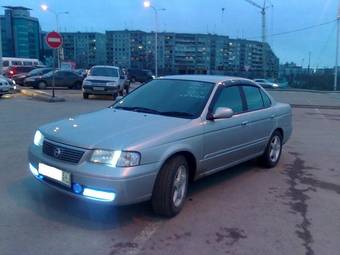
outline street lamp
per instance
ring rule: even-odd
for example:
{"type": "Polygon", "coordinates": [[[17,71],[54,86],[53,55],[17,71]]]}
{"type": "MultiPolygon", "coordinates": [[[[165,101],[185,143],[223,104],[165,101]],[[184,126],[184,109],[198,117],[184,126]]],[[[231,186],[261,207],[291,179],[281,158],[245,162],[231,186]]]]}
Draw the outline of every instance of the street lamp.
{"type": "MultiPolygon", "coordinates": [[[[56,23],[56,31],[59,32],[59,15],[65,14],[69,14],[69,12],[65,11],[61,12],[57,12],[52,9],[51,10],[47,4],[41,4],[40,6],[42,11],[48,12],[46,11],[48,11],[55,15],[56,23]]],[[[60,68],[60,52],[58,48],[57,50],[57,54],[58,68],[60,68]]]]}
{"type": "Polygon", "coordinates": [[[164,11],[167,9],[163,8],[157,8],[153,6],[149,0],[145,0],[144,3],[144,8],[149,8],[153,9],[153,10],[155,14],[155,77],[158,77],[158,11],[164,11]]]}

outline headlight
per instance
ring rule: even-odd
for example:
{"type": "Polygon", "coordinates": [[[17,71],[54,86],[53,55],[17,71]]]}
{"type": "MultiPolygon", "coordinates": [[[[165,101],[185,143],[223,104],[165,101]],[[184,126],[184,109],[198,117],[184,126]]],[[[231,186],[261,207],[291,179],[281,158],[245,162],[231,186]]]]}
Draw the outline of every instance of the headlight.
{"type": "Polygon", "coordinates": [[[276,88],[280,86],[277,84],[273,84],[273,88],[274,87],[276,88]]]}
{"type": "Polygon", "coordinates": [[[13,84],[16,84],[15,80],[12,80],[13,84]]]}
{"type": "Polygon", "coordinates": [[[116,86],[119,85],[115,82],[108,82],[107,81],[106,86],[116,86]]]}
{"type": "Polygon", "coordinates": [[[90,161],[94,163],[106,164],[115,167],[129,167],[136,166],[140,164],[140,154],[137,152],[115,151],[101,150],[94,150],[92,154],[90,161]]]}
{"type": "Polygon", "coordinates": [[[92,85],[92,83],[93,82],[84,80],[83,85],[87,85],[88,86],[92,85]]]}
{"type": "Polygon", "coordinates": [[[34,144],[37,146],[42,146],[44,138],[43,134],[38,130],[37,130],[34,136],[34,144]]]}

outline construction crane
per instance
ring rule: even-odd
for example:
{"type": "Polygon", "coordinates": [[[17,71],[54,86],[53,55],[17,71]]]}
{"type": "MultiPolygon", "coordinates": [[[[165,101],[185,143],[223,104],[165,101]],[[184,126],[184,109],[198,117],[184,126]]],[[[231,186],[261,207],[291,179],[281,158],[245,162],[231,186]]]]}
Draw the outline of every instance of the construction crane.
{"type": "Polygon", "coordinates": [[[267,60],[266,47],[265,47],[267,40],[267,33],[266,27],[267,29],[266,20],[266,13],[267,9],[273,6],[272,4],[268,5],[267,4],[267,0],[264,0],[263,5],[263,6],[257,3],[252,0],[244,0],[247,2],[257,8],[261,10],[262,20],[262,33],[263,51],[263,68],[264,78],[266,77],[267,73],[267,67],[266,58],[267,60]]]}
{"type": "Polygon", "coordinates": [[[267,1],[265,0],[264,1],[263,6],[251,0],[244,0],[247,2],[257,8],[261,10],[262,20],[262,41],[264,44],[267,40],[266,27],[267,27],[266,22],[266,12],[268,8],[272,7],[272,5],[267,5],[267,1]]]}

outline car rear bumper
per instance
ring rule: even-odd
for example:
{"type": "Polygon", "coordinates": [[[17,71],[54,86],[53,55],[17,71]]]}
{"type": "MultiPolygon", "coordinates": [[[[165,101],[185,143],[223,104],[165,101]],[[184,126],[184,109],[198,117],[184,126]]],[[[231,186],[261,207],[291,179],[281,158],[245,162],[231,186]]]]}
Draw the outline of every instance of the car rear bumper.
{"type": "Polygon", "coordinates": [[[115,168],[104,165],[91,163],[87,161],[83,161],[78,164],[72,164],[57,160],[44,154],[39,147],[32,145],[29,150],[28,154],[30,167],[38,169],[39,163],[54,167],[71,174],[71,180],[72,186],[70,187],[65,186],[45,176],[34,176],[40,181],[62,192],[72,196],[85,199],[90,199],[83,194],[76,193],[73,189],[74,184],[79,184],[83,188],[89,188],[94,190],[103,191],[116,194],[113,201],[105,201],[105,203],[111,203],[115,205],[123,205],[132,204],[148,200],[151,198],[153,187],[158,171],[160,167],[159,163],[155,163],[128,168],[115,168]]]}
{"type": "Polygon", "coordinates": [[[83,93],[91,94],[96,95],[112,95],[119,92],[120,87],[116,86],[83,86],[83,93]]]}

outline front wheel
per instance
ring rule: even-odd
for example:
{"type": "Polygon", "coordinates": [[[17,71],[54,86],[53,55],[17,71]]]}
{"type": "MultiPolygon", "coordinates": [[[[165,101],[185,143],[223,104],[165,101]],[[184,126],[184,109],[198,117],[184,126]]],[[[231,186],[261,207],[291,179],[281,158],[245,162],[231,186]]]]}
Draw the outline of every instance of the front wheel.
{"type": "Polygon", "coordinates": [[[271,137],[264,153],[260,159],[262,164],[267,168],[271,168],[275,167],[278,163],[280,159],[282,151],[282,136],[280,132],[279,131],[275,131],[271,137]]]}
{"type": "Polygon", "coordinates": [[[89,94],[87,93],[83,93],[83,99],[88,99],[89,98],[89,94]]]}
{"type": "Polygon", "coordinates": [[[167,161],[163,166],[160,171],[156,179],[153,191],[152,198],[152,204],[154,212],[162,216],[172,217],[178,214],[181,210],[184,204],[186,198],[188,186],[189,173],[189,169],[188,164],[186,160],[183,156],[176,156],[167,161]]]}

